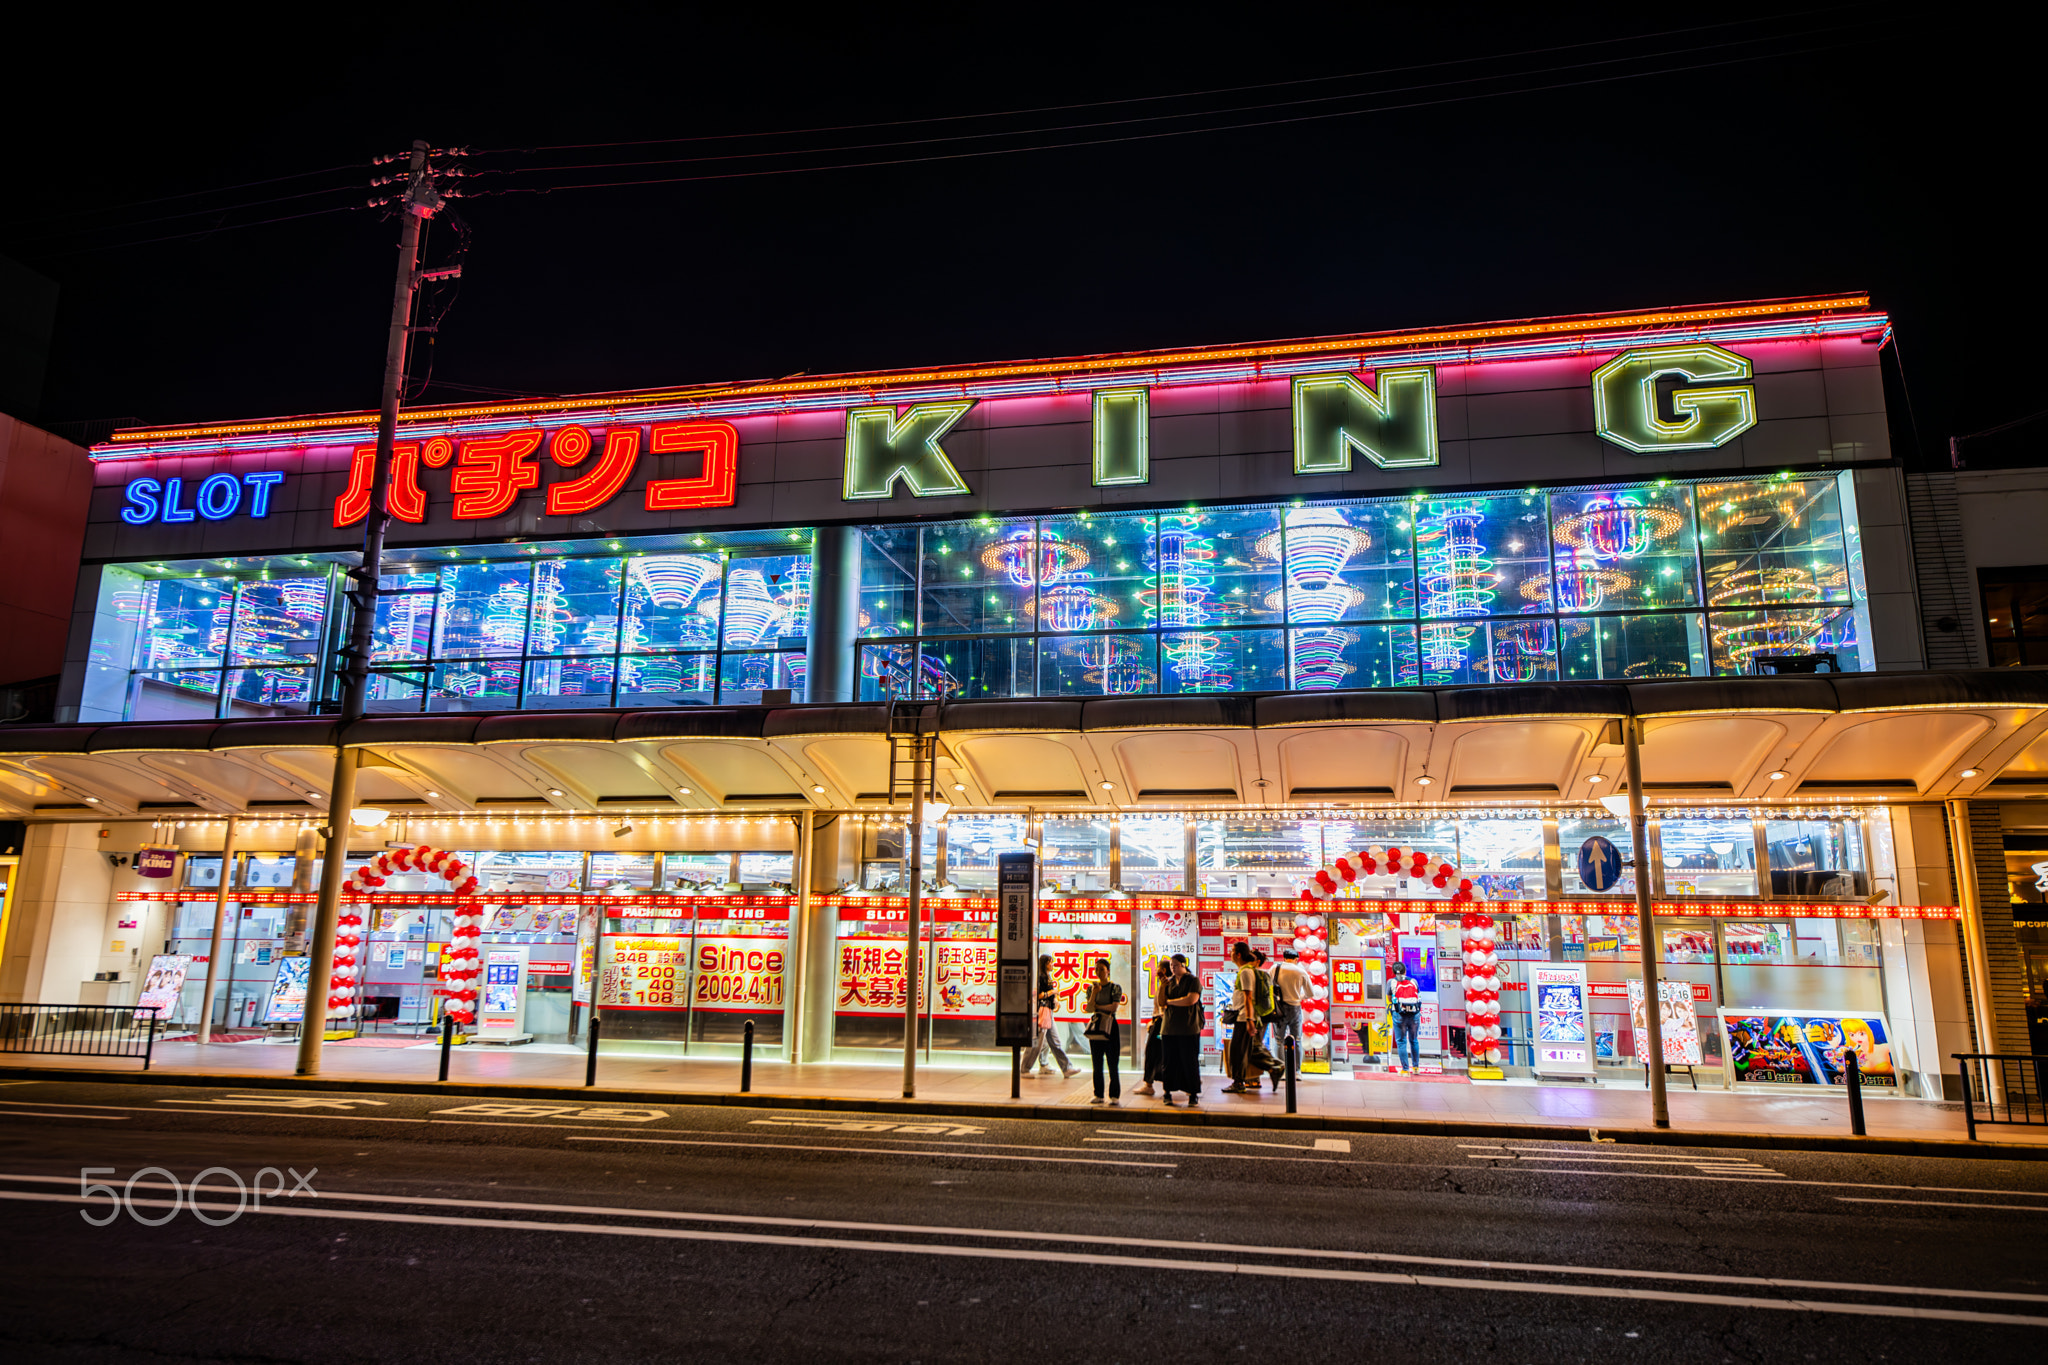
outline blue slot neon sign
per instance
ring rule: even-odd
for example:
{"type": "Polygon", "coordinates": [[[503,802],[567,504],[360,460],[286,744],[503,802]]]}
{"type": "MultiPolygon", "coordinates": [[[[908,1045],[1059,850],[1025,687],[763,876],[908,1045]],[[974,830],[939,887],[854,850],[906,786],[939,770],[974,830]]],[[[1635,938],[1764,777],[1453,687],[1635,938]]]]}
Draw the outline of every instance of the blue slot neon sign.
{"type": "Polygon", "coordinates": [[[219,522],[235,515],[242,506],[246,485],[249,517],[258,518],[269,516],[272,489],[285,479],[283,472],[270,471],[236,476],[220,472],[201,481],[186,506],[183,478],[131,480],[125,487],[126,504],[121,511],[122,520],[132,525],[193,522],[196,518],[219,522]]]}

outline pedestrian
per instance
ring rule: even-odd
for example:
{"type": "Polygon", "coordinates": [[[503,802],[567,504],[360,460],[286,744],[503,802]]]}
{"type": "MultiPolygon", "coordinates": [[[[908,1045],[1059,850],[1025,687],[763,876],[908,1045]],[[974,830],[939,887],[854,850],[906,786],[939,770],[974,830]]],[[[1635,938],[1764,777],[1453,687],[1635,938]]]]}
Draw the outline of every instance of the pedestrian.
{"type": "Polygon", "coordinates": [[[1407,976],[1404,965],[1397,961],[1390,967],[1391,977],[1387,990],[1391,1011],[1396,1060],[1393,1072],[1400,1074],[1405,1069],[1411,1073],[1419,1073],[1419,1023],[1422,1003],[1419,990],[1414,980],[1407,976]]]}
{"type": "Polygon", "coordinates": [[[1258,971],[1253,951],[1242,941],[1233,946],[1231,957],[1237,968],[1231,1003],[1232,1032],[1228,1057],[1228,1069],[1232,1082],[1222,1093],[1254,1093],[1259,1089],[1258,1076],[1263,1072],[1271,1075],[1277,1090],[1281,1080],[1280,1068],[1260,1042],[1262,1003],[1266,1014],[1271,1012],[1271,983],[1258,971]]]}
{"type": "Polygon", "coordinates": [[[1047,1052],[1056,1060],[1064,1078],[1070,1079],[1079,1072],[1070,1062],[1058,1039],[1055,1016],[1056,992],[1052,975],[1053,957],[1041,954],[1038,961],[1037,1010],[1033,1043],[1022,1058],[1020,1070],[1029,1074],[1036,1066],[1039,1074],[1050,1074],[1052,1068],[1044,1064],[1047,1052]]]}
{"type": "Polygon", "coordinates": [[[1162,1042],[1164,999],[1166,988],[1173,978],[1171,959],[1162,959],[1156,963],[1149,982],[1150,1015],[1147,1027],[1143,1063],[1143,1080],[1133,1093],[1152,1096],[1163,1073],[1164,1048],[1162,1042]]]}
{"type": "Polygon", "coordinates": [[[1185,954],[1175,954],[1170,960],[1170,975],[1162,994],[1164,1021],[1161,1027],[1162,1061],[1160,1088],[1165,1103],[1171,1108],[1175,1091],[1187,1094],[1189,1107],[1199,1106],[1202,1085],[1199,1066],[1200,1039],[1203,1026],[1202,986],[1199,978],[1190,970],[1185,954]]]}
{"type": "Polygon", "coordinates": [[[1302,1055],[1302,1012],[1304,1003],[1313,988],[1309,975],[1299,964],[1297,951],[1289,949],[1282,952],[1282,962],[1275,972],[1275,991],[1278,1014],[1277,1030],[1284,1050],[1286,1038],[1294,1041],[1297,1069],[1302,1055]]]}
{"type": "Polygon", "coordinates": [[[1097,958],[1093,965],[1094,979],[1088,988],[1087,1004],[1090,1016],[1085,1032],[1090,1048],[1092,1062],[1095,1104],[1120,1105],[1121,1092],[1119,1066],[1121,1037],[1117,1010],[1123,999],[1122,988],[1111,979],[1108,958],[1097,958]],[[1104,1091],[1104,1072],[1106,1062],[1108,1073],[1107,1100],[1104,1091]]]}

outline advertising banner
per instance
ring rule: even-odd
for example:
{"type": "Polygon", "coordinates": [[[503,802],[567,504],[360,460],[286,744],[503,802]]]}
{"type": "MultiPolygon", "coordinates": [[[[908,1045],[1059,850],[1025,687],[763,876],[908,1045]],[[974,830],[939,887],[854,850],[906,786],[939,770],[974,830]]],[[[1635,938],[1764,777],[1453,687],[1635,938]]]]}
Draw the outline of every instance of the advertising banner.
{"type": "Polygon", "coordinates": [[[783,1006],[787,940],[780,932],[773,935],[734,935],[698,938],[694,950],[696,968],[690,996],[694,1009],[749,1012],[783,1006]]]}
{"type": "Polygon", "coordinates": [[[195,960],[189,955],[160,954],[153,956],[148,974],[137,1000],[135,1019],[150,1018],[151,1007],[155,1007],[155,1018],[167,1022],[174,1016],[190,965],[195,960]]]}
{"type": "Polygon", "coordinates": [[[1864,1085],[1896,1088],[1898,1080],[1885,1019],[1877,1012],[1803,1012],[1797,1015],[1769,1010],[1747,1010],[1723,1014],[1733,1075],[1738,1082],[1781,1084],[1843,1084],[1844,1052],[1855,1050],[1864,1085]]]}
{"type": "Polygon", "coordinates": [[[267,1023],[296,1023],[303,1022],[311,959],[305,956],[279,958],[263,1021],[267,1023]]]}
{"type": "Polygon", "coordinates": [[[1595,1072],[1584,963],[1580,962],[1533,962],[1526,965],[1531,998],[1534,1069],[1540,1075],[1568,1074],[1590,1076],[1595,1072]]]}
{"type": "Polygon", "coordinates": [[[1196,911],[1154,910],[1145,912],[1140,918],[1140,986],[1143,996],[1140,1004],[1146,1018],[1151,1014],[1150,990],[1156,965],[1178,954],[1184,955],[1193,971],[1199,957],[1199,920],[1196,911]]]}
{"type": "MultiPolygon", "coordinates": [[[[1702,1064],[1702,1049],[1695,1006],[1695,991],[1691,982],[1659,980],[1661,1042],[1666,1065],[1698,1066],[1702,1064]]],[[[1643,981],[1638,978],[1627,982],[1634,1039],[1634,1053],[1637,1064],[1647,1066],[1649,1061],[1645,1006],[1646,995],[1643,981]]]]}
{"type": "Polygon", "coordinates": [[[176,850],[170,848],[144,847],[137,852],[134,859],[134,869],[138,876],[158,879],[171,877],[176,861],[176,850]]]}
{"type": "Polygon", "coordinates": [[[575,924],[575,938],[573,958],[572,1002],[581,1005],[590,1004],[595,970],[599,917],[598,908],[584,905],[578,912],[575,924]]]}
{"type": "Polygon", "coordinates": [[[687,1006],[688,936],[668,934],[606,934],[599,941],[596,1005],[602,1009],[679,1009],[687,1006]]]}
{"type": "MultiPolygon", "coordinates": [[[[1001,853],[998,857],[998,917],[994,981],[973,979],[956,983],[962,997],[989,992],[997,997],[995,1041],[999,1045],[1025,1046],[1035,1035],[1035,964],[1033,960],[1033,941],[1036,925],[1036,859],[1031,851],[1001,853]]],[[[941,1000],[947,999],[953,972],[964,970],[977,979],[981,965],[952,955],[939,963],[941,1000]]]]}

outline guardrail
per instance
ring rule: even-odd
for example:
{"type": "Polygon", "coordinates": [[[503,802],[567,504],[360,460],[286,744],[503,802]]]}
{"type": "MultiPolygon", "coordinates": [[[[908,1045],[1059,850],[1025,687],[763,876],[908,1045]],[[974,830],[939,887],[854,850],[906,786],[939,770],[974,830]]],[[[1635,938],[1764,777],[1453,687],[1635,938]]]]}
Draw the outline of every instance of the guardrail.
{"type": "Polygon", "coordinates": [[[161,1011],[159,1007],[99,1006],[69,1004],[0,1003],[0,1053],[31,1053],[57,1055],[140,1057],[145,1071],[149,1069],[161,1011]]]}
{"type": "Polygon", "coordinates": [[[2048,1126],[2048,1085],[2044,1085],[2044,1077],[2048,1077],[2048,1055],[2006,1054],[1951,1054],[1958,1064],[1968,1137],[1975,1141],[1978,1125],[2048,1126]]]}

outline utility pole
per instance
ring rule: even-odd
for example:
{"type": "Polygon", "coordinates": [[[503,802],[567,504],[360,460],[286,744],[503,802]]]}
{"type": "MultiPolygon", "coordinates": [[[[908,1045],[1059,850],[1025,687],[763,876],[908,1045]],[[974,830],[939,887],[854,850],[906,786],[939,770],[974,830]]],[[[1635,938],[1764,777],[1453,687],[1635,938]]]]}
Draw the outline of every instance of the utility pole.
{"type": "Polygon", "coordinates": [[[211,1042],[212,1017],[226,912],[234,865],[237,818],[231,814],[226,820],[221,857],[222,863],[206,969],[198,1036],[198,1041],[202,1046],[211,1042]]]}
{"type": "Polygon", "coordinates": [[[1665,1064],[1661,1031],[1661,997],[1658,969],[1659,942],[1654,920],[1650,880],[1652,865],[1650,857],[1640,751],[1641,719],[1630,715],[1619,722],[1624,731],[1626,775],[1628,780],[1631,837],[1636,871],[1635,884],[1639,933],[1639,951],[1644,987],[1645,1044],[1653,1127],[1664,1130],[1670,1127],[1665,1064]]]}
{"type": "Polygon", "coordinates": [[[347,574],[354,584],[348,594],[354,609],[349,642],[341,651],[343,687],[321,881],[311,940],[307,993],[296,1070],[300,1076],[319,1075],[342,887],[355,799],[358,755],[343,746],[347,727],[363,715],[384,537],[389,518],[386,502],[414,297],[420,280],[417,263],[422,224],[445,204],[429,162],[434,150],[425,141],[413,141],[406,173],[378,183],[404,182],[405,188],[395,201],[401,212],[401,227],[370,498],[361,565],[347,574]]]}

